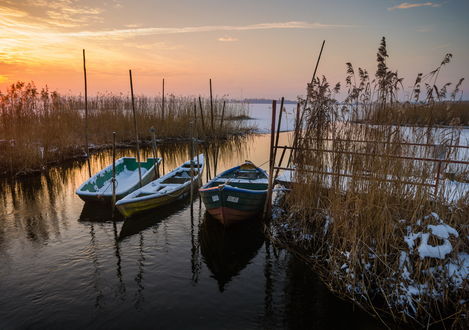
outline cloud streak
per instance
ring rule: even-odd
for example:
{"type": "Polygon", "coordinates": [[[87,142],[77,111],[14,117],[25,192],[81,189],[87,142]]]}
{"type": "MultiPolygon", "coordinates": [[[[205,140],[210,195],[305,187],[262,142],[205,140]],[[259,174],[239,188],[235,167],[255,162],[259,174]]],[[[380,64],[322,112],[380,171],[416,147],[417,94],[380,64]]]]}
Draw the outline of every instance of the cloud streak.
{"type": "Polygon", "coordinates": [[[225,36],[227,37],[221,37],[217,39],[218,41],[223,42],[233,42],[238,41],[238,39],[233,37],[225,36]]]}
{"type": "Polygon", "coordinates": [[[349,25],[324,24],[315,22],[293,21],[288,22],[263,23],[240,26],[220,25],[185,27],[155,27],[143,28],[121,29],[98,31],[85,31],[64,33],[63,35],[74,37],[105,38],[116,38],[118,39],[139,36],[162,35],[196,33],[224,31],[248,31],[263,30],[286,29],[320,29],[339,28],[354,27],[349,25]]]}
{"type": "Polygon", "coordinates": [[[404,2],[400,4],[393,7],[388,8],[388,10],[405,9],[415,8],[422,7],[432,7],[434,8],[441,7],[441,4],[432,2],[416,3],[410,3],[404,2]]]}

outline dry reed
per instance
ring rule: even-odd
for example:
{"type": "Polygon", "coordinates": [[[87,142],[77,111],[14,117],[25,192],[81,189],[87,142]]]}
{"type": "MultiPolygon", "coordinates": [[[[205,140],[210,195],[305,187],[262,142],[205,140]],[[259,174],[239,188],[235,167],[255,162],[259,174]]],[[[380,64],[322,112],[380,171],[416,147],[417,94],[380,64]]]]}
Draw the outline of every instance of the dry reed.
{"type": "MultiPolygon", "coordinates": [[[[432,127],[408,127],[408,117],[399,118],[388,113],[401,105],[396,96],[402,80],[386,66],[387,51],[384,37],[378,52],[378,67],[374,81],[370,81],[367,71],[359,69],[360,83],[354,85],[352,64],[347,64],[347,78],[348,96],[346,106],[340,105],[335,98],[341,86],[331,87],[325,78],[317,79],[308,86],[308,95],[304,109],[304,120],[299,131],[298,150],[294,155],[295,177],[290,193],[283,199],[283,207],[289,212],[275,219],[272,235],[277,242],[294,250],[317,269],[325,283],[335,292],[352,300],[386,323],[390,319],[425,327],[436,324],[443,324],[458,328],[467,325],[467,304],[468,286],[466,257],[469,249],[469,191],[456,196],[442,186],[436,192],[434,186],[437,171],[449,171],[448,165],[438,170],[438,163],[408,159],[404,157],[434,158],[442,151],[440,147],[409,145],[409,141],[418,144],[450,145],[457,143],[459,136],[458,128],[436,129],[432,127]],[[424,253],[436,248],[441,254],[436,257],[424,253]],[[445,228],[447,235],[437,235],[437,229],[445,228]],[[363,120],[372,121],[373,125],[356,123],[363,120]],[[376,113],[387,114],[381,118],[376,113]]],[[[443,148],[444,157],[458,157],[455,150],[443,148]]],[[[432,107],[436,104],[429,98],[421,107],[432,107]]],[[[425,123],[432,126],[436,121],[430,120],[425,123]]],[[[458,170],[467,170],[467,164],[458,170]]]]}
{"type": "MultiPolygon", "coordinates": [[[[40,90],[32,83],[17,82],[9,87],[4,93],[0,93],[0,173],[29,173],[34,170],[39,170],[49,164],[58,162],[71,158],[85,155],[84,120],[84,101],[82,96],[68,96],[60,95],[56,92],[50,92],[47,87],[40,90]]],[[[157,138],[168,140],[188,139],[190,122],[195,122],[196,135],[208,141],[222,139],[250,131],[242,120],[225,120],[221,126],[224,99],[213,99],[213,116],[216,126],[212,131],[207,125],[212,115],[209,99],[201,99],[200,106],[194,107],[196,103],[194,98],[165,95],[165,116],[162,118],[162,101],[160,97],[149,97],[141,95],[135,98],[137,117],[140,139],[148,141],[151,137],[148,129],[155,126],[157,138]],[[201,119],[202,114],[206,118],[204,124],[201,119]]],[[[117,143],[128,144],[134,142],[130,97],[122,94],[99,94],[88,99],[89,118],[88,129],[88,138],[91,149],[112,143],[112,131],[117,131],[117,143]]],[[[225,116],[232,117],[245,115],[245,110],[241,105],[227,103],[225,116]]]]}

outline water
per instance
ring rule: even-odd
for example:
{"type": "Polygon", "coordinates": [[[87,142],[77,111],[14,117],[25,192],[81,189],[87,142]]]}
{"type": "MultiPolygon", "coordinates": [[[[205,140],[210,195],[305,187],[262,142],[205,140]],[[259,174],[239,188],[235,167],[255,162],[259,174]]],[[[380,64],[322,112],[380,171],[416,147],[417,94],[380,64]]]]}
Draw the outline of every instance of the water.
{"type": "MultiPolygon", "coordinates": [[[[303,328],[381,328],[373,319],[331,295],[311,270],[284,250],[274,249],[264,238],[259,224],[249,223],[232,230],[225,230],[205,214],[204,206],[196,199],[192,217],[189,201],[185,200],[146,215],[124,221],[121,217],[112,222],[110,208],[84,204],[73,192],[87,177],[87,163],[76,161],[54,169],[43,175],[14,181],[0,180],[0,329],[55,328],[79,329],[90,328],[214,329],[303,328]]],[[[248,159],[262,165],[268,158],[269,136],[260,135],[222,147],[219,171],[248,159]]],[[[173,168],[188,158],[186,146],[165,146],[165,171],[173,168]]],[[[94,173],[112,161],[110,151],[92,156],[91,165],[94,173]]],[[[286,133],[281,135],[280,144],[286,144],[292,137],[286,133]]],[[[129,150],[119,150],[119,156],[134,154],[129,150]]]]}
{"type": "MultiPolygon", "coordinates": [[[[249,104],[247,110],[248,110],[248,114],[252,119],[247,121],[247,125],[252,125],[256,127],[256,131],[260,133],[269,133],[271,128],[272,108],[272,104],[249,104]]],[[[280,130],[281,132],[290,131],[294,130],[295,125],[296,111],[297,104],[284,104],[282,119],[280,130]]],[[[279,117],[280,105],[281,103],[277,102],[276,115],[277,121],[279,117]]],[[[277,122],[276,128],[278,124],[277,122]]]]}

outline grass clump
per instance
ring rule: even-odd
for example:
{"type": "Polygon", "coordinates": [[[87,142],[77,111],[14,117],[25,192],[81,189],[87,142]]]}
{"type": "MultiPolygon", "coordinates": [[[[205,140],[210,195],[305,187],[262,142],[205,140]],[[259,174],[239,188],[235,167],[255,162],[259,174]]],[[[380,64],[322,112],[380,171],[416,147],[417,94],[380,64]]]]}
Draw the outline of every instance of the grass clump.
{"type": "MultiPolygon", "coordinates": [[[[469,229],[466,222],[469,217],[469,187],[463,182],[441,182],[435,190],[437,174],[455,170],[461,172],[467,171],[467,164],[451,170],[451,166],[414,158],[466,159],[457,150],[445,146],[458,144],[460,136],[457,127],[435,128],[436,121],[430,119],[427,126],[407,126],[407,117],[394,122],[395,116],[389,113],[398,108],[397,91],[402,82],[395,72],[388,69],[385,62],[387,55],[386,44],[384,38],[377,53],[378,66],[373,83],[365,70],[359,69],[360,83],[353,84],[353,66],[348,64],[346,84],[348,95],[345,107],[336,100],[341,85],[331,86],[325,78],[317,79],[308,86],[301,129],[296,132],[299,150],[294,153],[295,177],[290,193],[283,199],[284,207],[289,213],[281,215],[274,221],[273,236],[276,241],[294,250],[319,272],[323,280],[334,292],[355,302],[386,323],[390,319],[424,327],[443,324],[462,329],[467,319],[468,270],[469,264],[469,229]]],[[[422,107],[432,107],[433,101],[428,98],[422,107]]]]}
{"type": "MultiPolygon", "coordinates": [[[[85,106],[83,97],[62,95],[54,91],[49,91],[47,87],[40,90],[32,83],[17,82],[13,84],[4,92],[0,92],[0,173],[27,173],[38,170],[47,165],[71,158],[85,155],[85,106]]],[[[165,106],[163,115],[161,97],[135,96],[135,103],[140,140],[149,140],[151,136],[149,129],[155,126],[158,139],[188,139],[191,131],[190,122],[194,124],[194,135],[209,141],[223,139],[250,131],[242,119],[234,120],[225,120],[227,117],[245,116],[245,110],[241,105],[226,103],[221,99],[213,99],[213,112],[208,99],[195,100],[193,98],[171,95],[165,97],[165,106]]],[[[122,94],[116,95],[108,93],[89,98],[88,103],[88,140],[92,149],[112,143],[112,132],[117,132],[117,143],[128,144],[135,140],[133,125],[132,109],[130,97],[122,94]]]]}

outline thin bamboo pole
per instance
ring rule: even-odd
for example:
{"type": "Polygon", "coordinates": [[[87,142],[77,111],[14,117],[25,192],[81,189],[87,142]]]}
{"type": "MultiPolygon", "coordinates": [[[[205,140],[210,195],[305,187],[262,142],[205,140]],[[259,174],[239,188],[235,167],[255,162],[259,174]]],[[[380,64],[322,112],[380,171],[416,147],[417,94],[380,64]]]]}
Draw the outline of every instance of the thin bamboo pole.
{"type": "Polygon", "coordinates": [[[200,95],[198,98],[200,111],[201,117],[202,129],[203,135],[205,138],[205,126],[204,119],[203,108],[202,103],[200,95]]]}
{"type": "Polygon", "coordinates": [[[193,123],[191,120],[190,125],[190,136],[191,140],[190,151],[190,173],[191,171],[190,178],[191,178],[190,185],[190,195],[191,213],[192,215],[193,209],[193,203],[194,183],[194,156],[194,147],[193,128],[193,123]]]}
{"type": "Polygon", "coordinates": [[[276,102],[274,99],[272,102],[272,108],[271,131],[270,151],[269,164],[269,169],[268,188],[263,217],[265,219],[269,217],[271,212],[272,196],[273,181],[274,159],[273,160],[274,152],[275,131],[276,111],[276,102]]]}
{"type": "Polygon", "coordinates": [[[275,146],[273,160],[275,164],[275,162],[277,154],[277,150],[279,139],[280,132],[281,128],[282,117],[284,104],[284,97],[281,98],[281,103],[279,112],[279,116],[276,134],[275,146]]]}
{"type": "Polygon", "coordinates": [[[213,106],[212,89],[212,81],[213,80],[209,79],[210,91],[210,101],[211,119],[211,128],[212,132],[210,133],[214,134],[214,111],[213,106]]]}
{"type": "Polygon", "coordinates": [[[160,175],[159,174],[159,165],[157,157],[157,153],[156,138],[155,134],[156,130],[153,126],[152,128],[151,126],[150,131],[152,135],[152,148],[154,161],[155,175],[156,179],[158,179],[160,175]]]}
{"type": "Polygon", "coordinates": [[[131,70],[129,70],[130,85],[131,91],[131,98],[133,115],[134,127],[135,134],[136,140],[136,145],[137,159],[139,178],[139,184],[141,188],[142,186],[142,181],[141,168],[140,159],[139,140],[138,131],[136,115],[134,100],[133,83],[131,70]]]}
{"type": "Polygon", "coordinates": [[[214,174],[215,177],[217,173],[219,155],[220,147],[220,143],[218,138],[219,138],[223,128],[224,118],[226,101],[223,102],[223,103],[221,119],[220,122],[219,133],[217,136],[217,144],[215,154],[214,174]]]}
{"type": "Polygon", "coordinates": [[[116,195],[116,168],[115,164],[116,160],[116,132],[113,132],[113,144],[112,151],[113,159],[112,174],[113,172],[112,181],[112,216],[113,218],[115,213],[116,195]]]}
{"type": "MultiPolygon", "coordinates": [[[[287,149],[286,147],[288,146],[284,146],[280,159],[278,165],[278,167],[281,167],[282,162],[287,149]]],[[[276,172],[274,177],[277,178],[279,173],[279,168],[277,168],[276,172]]]]}
{"type": "Polygon", "coordinates": [[[293,150],[290,152],[289,157],[287,164],[287,168],[288,167],[290,166],[294,151],[297,145],[301,127],[300,124],[300,116],[301,110],[300,103],[297,103],[296,115],[295,124],[294,136],[293,141],[293,145],[292,143],[293,150]]]}
{"type": "Polygon", "coordinates": [[[87,159],[87,163],[88,167],[89,177],[91,177],[91,171],[89,146],[88,135],[88,112],[87,91],[87,81],[86,62],[85,49],[83,49],[83,61],[84,81],[84,87],[85,107],[85,143],[87,159]]]}
{"type": "Polygon", "coordinates": [[[164,121],[164,117],[165,103],[165,81],[163,77],[162,84],[162,121],[164,121]]]}

